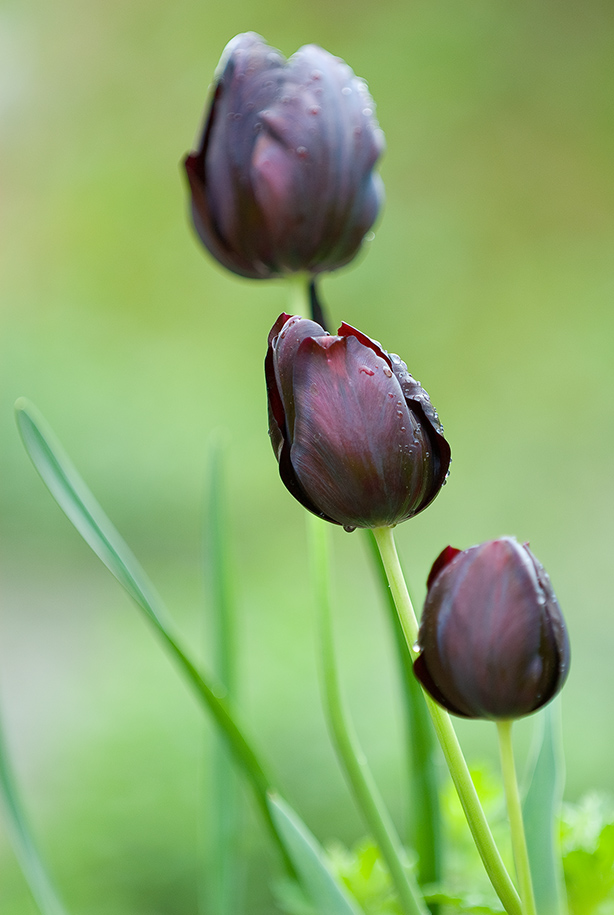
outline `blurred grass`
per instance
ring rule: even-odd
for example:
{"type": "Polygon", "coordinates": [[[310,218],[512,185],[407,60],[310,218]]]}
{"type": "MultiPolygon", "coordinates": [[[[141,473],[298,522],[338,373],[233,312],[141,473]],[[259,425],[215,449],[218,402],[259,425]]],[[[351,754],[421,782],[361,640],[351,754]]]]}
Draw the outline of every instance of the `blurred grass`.
{"type": "MultiPolygon", "coordinates": [[[[201,640],[200,530],[207,447],[213,430],[223,428],[230,442],[231,523],[236,534],[242,677],[246,708],[293,801],[317,835],[352,839],[361,832],[329,747],[319,707],[302,511],[281,486],[267,439],[262,364],[267,331],[287,302],[282,285],[249,283],[225,274],[199,251],[188,225],[180,160],[197,135],[209,80],[224,44],[236,32],[254,28],[285,53],[313,40],[342,56],[370,83],[389,147],[381,169],[388,189],[385,214],[360,264],[322,283],[332,316],[355,324],[401,354],[440,410],[454,452],[450,483],[428,512],[399,529],[400,548],[419,604],[430,563],[447,542],[462,547],[506,532],[527,540],[549,570],[571,630],[574,658],[563,700],[570,798],[591,786],[613,790],[609,698],[614,690],[612,599],[614,404],[614,183],[613,170],[614,8],[607,2],[492,3],[485,0],[387,0],[377,5],[229,1],[225,5],[99,2],[3,0],[0,13],[0,685],[11,744],[29,810],[70,906],[89,915],[146,915],[196,910],[196,816],[202,727],[195,707],[138,619],[50,500],[22,452],[11,413],[15,397],[26,394],[45,412],[93,490],[157,582],[186,632],[201,640]]],[[[334,532],[343,670],[360,734],[393,811],[400,807],[400,736],[391,645],[358,538],[334,532]]],[[[0,911],[5,915],[31,915],[34,911],[5,841],[0,835],[0,911]]],[[[255,820],[245,833],[252,852],[253,915],[272,911],[256,871],[264,840],[255,820]]],[[[494,740],[486,725],[460,723],[470,757],[494,757],[494,740]]],[[[528,743],[530,723],[518,729],[528,743]]]]}

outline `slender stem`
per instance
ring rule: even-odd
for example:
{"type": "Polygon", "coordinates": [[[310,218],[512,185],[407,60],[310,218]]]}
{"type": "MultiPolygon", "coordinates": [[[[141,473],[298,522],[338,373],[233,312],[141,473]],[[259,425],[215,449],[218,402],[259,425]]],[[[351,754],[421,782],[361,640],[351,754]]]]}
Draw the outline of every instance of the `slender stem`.
{"type": "Polygon", "coordinates": [[[289,313],[305,316],[311,315],[310,287],[311,277],[308,273],[296,273],[288,276],[286,280],[288,287],[289,313]]]}
{"type": "Polygon", "coordinates": [[[435,735],[421,687],[413,673],[412,659],[407,650],[404,634],[388,582],[385,568],[372,530],[367,530],[368,542],[378,578],[381,584],[393,632],[402,683],[402,692],[405,702],[405,729],[410,772],[409,782],[410,794],[410,811],[408,833],[409,843],[418,854],[417,875],[420,885],[440,882],[441,877],[441,820],[438,778],[433,759],[435,744],[435,735]]]}
{"type": "Polygon", "coordinates": [[[405,864],[405,855],[395,828],[386,809],[361,748],[343,701],[334,651],[332,626],[328,558],[328,531],[325,523],[310,515],[311,542],[317,599],[320,612],[320,628],[323,684],[329,728],[348,782],[360,810],[379,847],[396,888],[404,915],[428,915],[420,890],[413,876],[405,864]]]}
{"type": "MultiPolygon", "coordinates": [[[[447,764],[476,845],[492,885],[509,915],[522,915],[520,899],[499,854],[478,797],[449,715],[425,693],[428,708],[447,764]]],[[[417,657],[416,643],[418,635],[418,624],[399,562],[392,528],[377,528],[373,532],[379,547],[408,647],[412,658],[417,657]]]]}
{"type": "Polygon", "coordinates": [[[522,902],[524,915],[537,915],[530,870],[530,866],[514,760],[512,740],[512,720],[504,720],[497,723],[501,764],[510,825],[514,858],[522,902]]]}

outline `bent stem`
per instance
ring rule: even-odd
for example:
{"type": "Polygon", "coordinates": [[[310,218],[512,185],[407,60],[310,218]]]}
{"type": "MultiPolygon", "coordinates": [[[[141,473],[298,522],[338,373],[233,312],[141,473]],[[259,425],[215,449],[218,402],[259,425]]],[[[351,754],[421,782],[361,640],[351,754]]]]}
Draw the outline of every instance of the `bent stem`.
{"type": "Polygon", "coordinates": [[[423,885],[440,882],[442,870],[441,839],[441,817],[437,771],[433,763],[435,747],[435,734],[421,687],[413,673],[412,659],[407,650],[405,639],[378,546],[372,530],[368,530],[368,544],[375,566],[375,570],[382,587],[392,628],[398,661],[405,707],[405,731],[409,764],[409,784],[410,810],[409,843],[418,854],[417,875],[419,884],[423,885]]]}
{"type": "MultiPolygon", "coordinates": [[[[477,848],[489,878],[508,915],[523,915],[520,899],[498,851],[478,797],[449,715],[425,693],[426,702],[449,770],[477,848]]],[[[379,548],[408,648],[412,659],[416,659],[418,653],[415,647],[418,635],[418,624],[398,558],[392,529],[388,527],[375,528],[373,533],[379,548]]]]}
{"type": "Polygon", "coordinates": [[[510,826],[515,865],[519,883],[524,915],[536,915],[536,908],[533,890],[522,812],[515,767],[511,734],[513,721],[509,720],[497,721],[497,726],[502,772],[510,826]]]}
{"type": "Polygon", "coordinates": [[[418,884],[404,864],[405,855],[396,830],[382,799],[359,743],[343,701],[334,651],[331,611],[328,545],[326,523],[311,515],[310,520],[311,549],[317,601],[320,614],[320,630],[322,661],[322,673],[327,715],[331,734],[348,782],[360,810],[380,850],[396,888],[404,915],[428,915],[418,884]]]}

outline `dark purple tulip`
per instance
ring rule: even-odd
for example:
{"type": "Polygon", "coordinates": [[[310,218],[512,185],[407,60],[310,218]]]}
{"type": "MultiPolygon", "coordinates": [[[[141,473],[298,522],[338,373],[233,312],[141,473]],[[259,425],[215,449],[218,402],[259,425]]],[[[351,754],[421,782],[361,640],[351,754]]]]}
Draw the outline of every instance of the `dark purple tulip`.
{"type": "Polygon", "coordinates": [[[271,330],[265,368],[268,394],[269,430],[283,483],[299,502],[316,515],[350,530],[394,525],[419,513],[435,498],[447,476],[451,452],[436,414],[424,389],[415,381],[400,358],[383,350],[379,344],[344,323],[336,336],[327,334],[319,324],[301,317],[282,314],[271,330]]]}
{"type": "Polygon", "coordinates": [[[548,575],[526,545],[519,545],[514,538],[502,538],[461,551],[447,547],[437,559],[429,576],[427,595],[419,632],[420,654],[414,665],[415,675],[436,701],[454,714],[470,718],[513,719],[532,713],[550,701],[561,689],[568,675],[570,650],[566,627],[548,575]]]}
{"type": "Polygon", "coordinates": [[[269,278],[299,271],[314,274],[335,269],[351,261],[376,218],[383,196],[381,180],[372,170],[384,147],[383,135],[374,116],[374,105],[364,82],[342,61],[314,44],[300,48],[288,61],[254,32],[237,35],[227,46],[218,65],[213,97],[199,149],[187,157],[185,164],[191,190],[193,222],[203,243],[219,262],[234,273],[251,278],[269,278]]]}

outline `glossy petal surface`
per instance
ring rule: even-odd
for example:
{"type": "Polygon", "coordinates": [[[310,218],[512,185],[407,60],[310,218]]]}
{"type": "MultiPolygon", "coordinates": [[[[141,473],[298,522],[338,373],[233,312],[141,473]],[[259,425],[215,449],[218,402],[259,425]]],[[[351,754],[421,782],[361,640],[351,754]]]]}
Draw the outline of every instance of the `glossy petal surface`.
{"type": "Polygon", "coordinates": [[[344,62],[315,45],[303,46],[288,61],[253,32],[233,38],[222,56],[211,106],[200,147],[185,160],[191,190],[193,222],[202,241],[217,260],[232,271],[253,278],[265,278],[295,271],[318,272],[335,269],[352,259],[376,217],[383,197],[381,181],[372,171],[385,143],[374,116],[374,106],[366,87],[344,62]]]}
{"type": "Polygon", "coordinates": [[[448,471],[450,452],[438,422],[435,426],[426,415],[433,412],[425,392],[409,375],[399,357],[390,357],[379,344],[345,324],[336,337],[325,333],[320,326],[303,318],[280,316],[271,333],[266,363],[270,434],[285,485],[305,507],[324,518],[349,528],[393,525],[418,513],[436,496],[448,471]],[[405,397],[403,386],[411,387],[412,398],[405,397]]]}
{"type": "Polygon", "coordinates": [[[456,553],[449,547],[438,559],[431,574],[419,635],[421,654],[414,668],[417,676],[437,701],[454,713],[469,717],[503,719],[525,716],[548,702],[562,687],[569,669],[569,646],[562,614],[545,571],[527,547],[510,538],[502,538],[456,553]]]}

